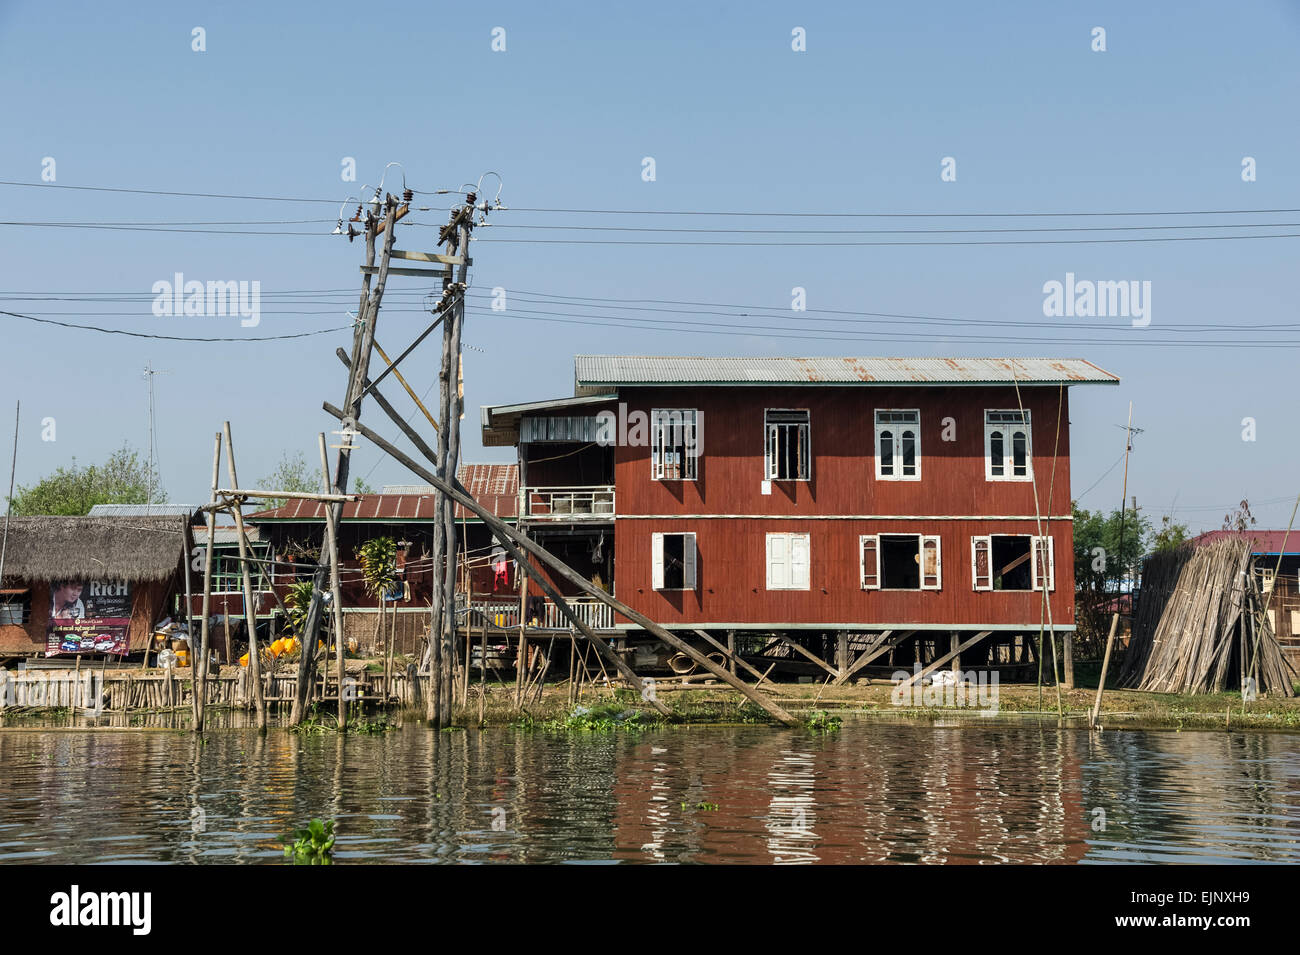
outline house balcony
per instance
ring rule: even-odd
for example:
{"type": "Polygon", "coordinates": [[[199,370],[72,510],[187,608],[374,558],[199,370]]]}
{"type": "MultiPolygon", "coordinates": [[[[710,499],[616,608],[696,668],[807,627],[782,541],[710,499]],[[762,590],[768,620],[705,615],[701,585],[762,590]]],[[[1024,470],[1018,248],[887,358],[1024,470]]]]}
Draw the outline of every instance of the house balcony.
{"type": "MultiPolygon", "coordinates": [[[[579,620],[593,630],[610,630],[614,628],[614,612],[609,606],[591,597],[568,597],[566,602],[579,620]]],[[[547,599],[544,606],[544,615],[537,625],[538,629],[559,630],[568,630],[571,625],[568,619],[551,600],[547,599]]]]}
{"type": "Polygon", "coordinates": [[[529,520],[566,522],[599,522],[612,521],[615,515],[615,489],[611,484],[598,486],[525,488],[523,493],[524,515],[529,520]]]}

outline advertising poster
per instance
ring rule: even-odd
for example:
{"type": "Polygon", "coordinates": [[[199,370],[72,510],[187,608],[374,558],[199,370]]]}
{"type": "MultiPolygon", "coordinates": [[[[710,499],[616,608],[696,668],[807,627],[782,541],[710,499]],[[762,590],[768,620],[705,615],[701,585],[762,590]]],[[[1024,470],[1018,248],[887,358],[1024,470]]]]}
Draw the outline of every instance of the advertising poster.
{"type": "Polygon", "coordinates": [[[132,603],[131,588],[127,582],[107,580],[57,580],[50,583],[51,604],[47,635],[46,657],[64,654],[126,654],[129,648],[129,633],[132,603]]]}

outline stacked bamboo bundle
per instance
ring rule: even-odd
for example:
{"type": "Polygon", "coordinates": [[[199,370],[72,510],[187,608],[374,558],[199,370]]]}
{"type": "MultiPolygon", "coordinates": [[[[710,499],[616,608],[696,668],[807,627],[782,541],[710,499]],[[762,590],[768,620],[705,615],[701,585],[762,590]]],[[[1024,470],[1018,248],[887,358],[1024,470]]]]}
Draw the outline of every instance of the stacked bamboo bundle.
{"type": "Polygon", "coordinates": [[[1198,548],[1188,543],[1173,551],[1154,554],[1144,564],[1142,590],[1133,621],[1132,636],[1118,680],[1120,686],[1168,693],[1208,693],[1240,688],[1243,658],[1247,674],[1258,679],[1258,690],[1293,697],[1294,672],[1288,666],[1267,618],[1261,614],[1264,603],[1251,569],[1251,541],[1246,537],[1222,539],[1198,548]]]}

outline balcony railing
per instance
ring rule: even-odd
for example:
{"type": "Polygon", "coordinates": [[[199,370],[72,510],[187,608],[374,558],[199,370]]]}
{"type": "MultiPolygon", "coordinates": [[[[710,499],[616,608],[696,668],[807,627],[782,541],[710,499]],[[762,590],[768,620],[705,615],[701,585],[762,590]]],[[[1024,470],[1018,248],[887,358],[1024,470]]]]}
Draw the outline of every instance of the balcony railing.
{"type": "Polygon", "coordinates": [[[473,601],[471,605],[473,611],[470,621],[470,627],[480,627],[485,624],[503,629],[517,628],[519,624],[519,603],[517,599],[512,601],[473,601]]]}
{"type": "MultiPolygon", "coordinates": [[[[577,617],[587,626],[594,630],[603,630],[614,629],[614,612],[609,606],[589,597],[584,598],[574,597],[565,599],[577,617]]],[[[567,630],[571,625],[568,619],[551,600],[545,602],[545,617],[540,623],[542,628],[567,630]]]]}
{"type": "Polygon", "coordinates": [[[541,520],[572,521],[590,521],[611,520],[615,513],[615,494],[613,485],[599,486],[526,488],[525,493],[525,515],[529,518],[541,520]]]}

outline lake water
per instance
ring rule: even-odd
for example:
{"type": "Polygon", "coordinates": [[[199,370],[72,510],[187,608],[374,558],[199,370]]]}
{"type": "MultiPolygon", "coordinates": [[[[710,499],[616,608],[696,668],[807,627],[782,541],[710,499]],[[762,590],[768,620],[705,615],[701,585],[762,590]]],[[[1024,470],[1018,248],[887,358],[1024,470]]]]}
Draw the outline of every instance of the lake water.
{"type": "Polygon", "coordinates": [[[631,735],[551,735],[507,729],[434,733],[413,724],[378,736],[300,736],[274,729],[264,738],[244,728],[215,728],[201,744],[187,732],[154,728],[92,731],[29,728],[0,730],[0,862],[152,862],[281,863],[282,834],[315,816],[338,821],[337,862],[574,862],[913,863],[1300,862],[1300,735],[1129,730],[1099,734],[1037,722],[985,722],[939,725],[850,720],[832,736],[765,727],[680,727],[631,735]]]}

